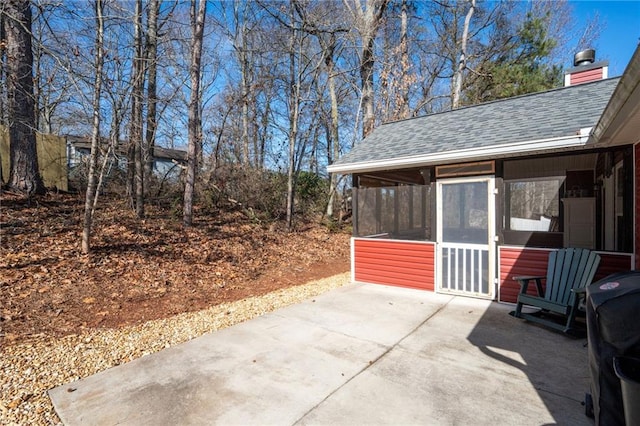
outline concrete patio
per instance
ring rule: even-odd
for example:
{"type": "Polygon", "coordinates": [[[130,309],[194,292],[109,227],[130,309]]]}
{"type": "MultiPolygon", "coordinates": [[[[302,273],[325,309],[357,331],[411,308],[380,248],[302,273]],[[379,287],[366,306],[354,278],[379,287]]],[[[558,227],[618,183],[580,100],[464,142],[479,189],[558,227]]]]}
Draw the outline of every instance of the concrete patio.
{"type": "Polygon", "coordinates": [[[508,316],[513,307],[481,300],[384,286],[353,284],[304,302],[130,362],[49,392],[58,415],[66,425],[272,424],[277,425],[310,424],[537,425],[550,424],[592,425],[581,404],[589,385],[585,339],[572,339],[508,316]]]}

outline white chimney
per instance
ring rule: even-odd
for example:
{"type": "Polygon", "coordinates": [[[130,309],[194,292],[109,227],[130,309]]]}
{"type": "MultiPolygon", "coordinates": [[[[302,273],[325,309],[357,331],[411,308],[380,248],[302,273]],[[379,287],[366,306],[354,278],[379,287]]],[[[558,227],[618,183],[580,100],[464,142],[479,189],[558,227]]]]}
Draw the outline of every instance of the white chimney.
{"type": "Polygon", "coordinates": [[[595,49],[587,49],[574,54],[574,68],[568,69],[565,73],[564,83],[565,87],[604,79],[608,78],[608,61],[603,61],[595,62],[595,49]]]}

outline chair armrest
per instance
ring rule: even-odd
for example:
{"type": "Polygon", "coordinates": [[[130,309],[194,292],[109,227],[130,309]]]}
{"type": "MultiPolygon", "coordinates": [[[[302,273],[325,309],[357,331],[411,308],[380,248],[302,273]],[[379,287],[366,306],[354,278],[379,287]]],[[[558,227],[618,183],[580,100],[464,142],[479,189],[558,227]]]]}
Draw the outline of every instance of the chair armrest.
{"type": "Polygon", "coordinates": [[[511,278],[517,281],[525,281],[538,279],[542,279],[547,278],[544,276],[515,276],[511,278]]]}
{"type": "Polygon", "coordinates": [[[578,304],[583,301],[586,301],[586,287],[580,287],[582,288],[571,289],[571,292],[575,294],[575,300],[576,304],[578,304]]]}
{"type": "Polygon", "coordinates": [[[519,283],[521,287],[520,294],[526,294],[528,289],[529,281],[535,281],[536,289],[539,297],[543,297],[544,293],[542,289],[541,279],[547,278],[544,276],[514,276],[513,279],[519,283]]]}
{"type": "Polygon", "coordinates": [[[586,297],[586,287],[582,287],[582,288],[571,289],[571,292],[575,295],[573,303],[572,309],[576,310],[578,309],[583,310],[585,309],[586,297]]]}

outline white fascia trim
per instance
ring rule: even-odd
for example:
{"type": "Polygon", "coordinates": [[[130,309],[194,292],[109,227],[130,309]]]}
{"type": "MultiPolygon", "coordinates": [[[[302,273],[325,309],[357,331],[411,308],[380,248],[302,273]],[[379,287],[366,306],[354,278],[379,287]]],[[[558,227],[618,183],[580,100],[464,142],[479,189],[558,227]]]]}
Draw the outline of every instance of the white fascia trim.
{"type": "Polygon", "coordinates": [[[474,148],[415,156],[405,157],[387,160],[380,160],[346,164],[331,165],[326,168],[329,173],[352,173],[423,166],[437,164],[447,161],[459,161],[490,157],[494,157],[520,153],[542,151],[552,149],[581,147],[585,145],[589,139],[592,128],[579,129],[576,135],[544,139],[474,148]]]}

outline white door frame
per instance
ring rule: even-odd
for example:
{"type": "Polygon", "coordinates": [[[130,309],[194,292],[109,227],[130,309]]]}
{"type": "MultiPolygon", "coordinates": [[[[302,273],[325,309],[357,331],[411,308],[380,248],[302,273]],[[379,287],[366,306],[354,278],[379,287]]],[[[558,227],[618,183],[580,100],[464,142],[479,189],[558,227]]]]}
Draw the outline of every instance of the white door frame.
{"type": "MultiPolygon", "coordinates": [[[[478,176],[461,178],[441,179],[436,182],[436,214],[437,218],[436,235],[436,292],[483,298],[494,300],[496,295],[496,249],[495,226],[496,221],[495,188],[495,176],[478,176]],[[487,186],[487,244],[452,243],[443,241],[443,219],[444,215],[442,194],[444,185],[470,183],[485,182],[487,186]],[[476,267],[473,253],[486,250],[488,258],[487,265],[487,292],[469,290],[467,283],[462,283],[463,288],[459,289],[461,283],[456,284],[456,289],[452,289],[450,285],[443,287],[444,268],[448,267],[452,271],[450,264],[444,265],[445,253],[450,254],[452,249],[456,249],[463,261],[461,265],[455,266],[455,274],[457,280],[460,268],[467,274],[466,268],[472,269],[476,267]]],[[[470,272],[476,274],[475,269],[470,272]]],[[[446,275],[450,277],[452,273],[446,275]]]]}

